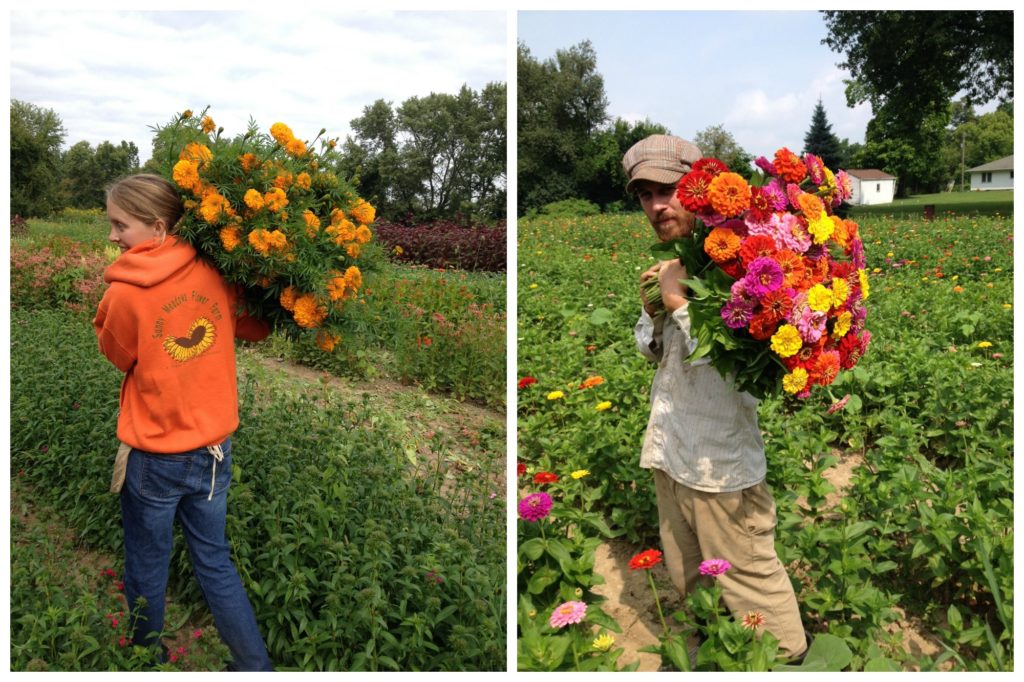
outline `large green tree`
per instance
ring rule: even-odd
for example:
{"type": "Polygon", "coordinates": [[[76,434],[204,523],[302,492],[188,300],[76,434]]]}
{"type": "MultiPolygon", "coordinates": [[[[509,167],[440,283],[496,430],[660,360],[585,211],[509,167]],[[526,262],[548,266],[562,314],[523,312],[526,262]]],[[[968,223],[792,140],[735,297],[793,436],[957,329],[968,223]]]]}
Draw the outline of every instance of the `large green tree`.
{"type": "Polygon", "coordinates": [[[62,154],[62,187],[66,204],[78,208],[102,208],[105,203],[105,189],[116,180],[139,170],[139,156],[137,146],[132,142],[122,141],[116,146],[108,141],[101,142],[94,150],[87,141],[80,141],[62,154]]]}
{"type": "Polygon", "coordinates": [[[754,157],[739,146],[733,135],[721,125],[714,125],[697,132],[692,141],[698,146],[705,157],[717,158],[727,165],[731,171],[735,172],[749,179],[753,172],[752,161],[754,157]]]}
{"type": "Polygon", "coordinates": [[[60,184],[61,148],[66,133],[59,115],[55,111],[18,100],[11,100],[10,141],[10,214],[26,217],[45,216],[61,208],[60,184]]]}
{"type": "Polygon", "coordinates": [[[843,156],[842,146],[837,136],[833,133],[822,102],[819,98],[812,115],[811,125],[805,136],[803,152],[813,154],[821,158],[825,165],[834,171],[845,167],[846,160],[843,156]]]}

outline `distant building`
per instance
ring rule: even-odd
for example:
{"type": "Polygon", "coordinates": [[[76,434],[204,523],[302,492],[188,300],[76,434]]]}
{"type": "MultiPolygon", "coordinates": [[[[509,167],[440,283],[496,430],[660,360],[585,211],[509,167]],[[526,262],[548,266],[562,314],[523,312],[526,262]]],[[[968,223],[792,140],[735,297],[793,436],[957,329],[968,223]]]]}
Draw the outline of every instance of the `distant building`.
{"type": "Polygon", "coordinates": [[[852,185],[852,193],[849,203],[857,205],[869,205],[890,203],[894,200],[897,178],[877,169],[847,169],[846,172],[850,177],[852,185]]]}
{"type": "Polygon", "coordinates": [[[970,175],[970,185],[972,191],[987,190],[1004,190],[1013,188],[1013,155],[1005,157],[967,170],[970,175]]]}

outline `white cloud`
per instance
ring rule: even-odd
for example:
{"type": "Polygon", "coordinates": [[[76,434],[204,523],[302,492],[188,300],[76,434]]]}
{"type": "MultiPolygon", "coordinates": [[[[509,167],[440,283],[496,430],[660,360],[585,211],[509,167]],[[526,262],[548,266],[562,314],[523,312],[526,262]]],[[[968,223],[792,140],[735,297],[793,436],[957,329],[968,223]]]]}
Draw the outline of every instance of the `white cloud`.
{"type": "Polygon", "coordinates": [[[12,12],[11,17],[11,97],[55,110],[65,124],[67,147],[83,139],[89,142],[132,140],[139,148],[143,161],[149,156],[152,133],[147,126],[167,123],[176,112],[210,105],[213,118],[230,135],[244,130],[251,116],[264,131],[275,121],[285,121],[300,137],[313,138],[323,126],[331,137],[349,134],[349,121],[360,115],[363,107],[382,97],[396,105],[409,98],[436,92],[456,92],[464,83],[478,90],[488,82],[506,80],[505,12],[496,12],[164,12],[83,12],[12,12]]]}

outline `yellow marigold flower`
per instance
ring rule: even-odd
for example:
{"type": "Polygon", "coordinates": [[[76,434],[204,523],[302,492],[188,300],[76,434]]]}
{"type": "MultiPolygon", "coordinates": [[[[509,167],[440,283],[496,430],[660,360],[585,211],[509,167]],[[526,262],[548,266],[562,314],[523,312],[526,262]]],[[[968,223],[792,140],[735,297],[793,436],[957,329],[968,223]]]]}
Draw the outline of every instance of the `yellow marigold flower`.
{"type": "Polygon", "coordinates": [[[327,316],[328,311],[316,301],[315,297],[311,294],[307,294],[298,297],[295,303],[293,315],[297,325],[303,328],[312,329],[319,326],[327,316]]]}
{"type": "Polygon", "coordinates": [[[363,199],[356,199],[355,204],[350,208],[349,215],[358,223],[366,225],[372,223],[375,219],[375,208],[363,199]]]}
{"type": "Polygon", "coordinates": [[[808,290],[807,297],[808,304],[811,309],[818,312],[826,312],[833,306],[833,294],[828,288],[821,284],[816,284],[808,290]]]}
{"type": "Polygon", "coordinates": [[[740,214],[749,207],[751,190],[745,179],[737,173],[725,172],[714,177],[709,186],[708,193],[711,204],[715,211],[727,217],[733,217],[740,214]]]}
{"type": "Polygon", "coordinates": [[[838,339],[843,337],[848,333],[852,323],[852,314],[848,311],[842,311],[836,319],[833,329],[833,337],[838,339]]]}
{"type": "Polygon", "coordinates": [[[296,137],[284,144],[285,151],[295,157],[300,157],[306,154],[307,150],[306,143],[296,137]]]}
{"type": "Polygon", "coordinates": [[[554,391],[550,392],[546,396],[548,400],[556,400],[560,399],[564,397],[564,393],[559,390],[554,391]]]}
{"type": "Polygon", "coordinates": [[[795,367],[792,373],[788,374],[783,377],[783,388],[787,393],[794,394],[799,392],[805,388],[808,378],[808,373],[803,367],[795,367]]]}
{"type": "Polygon", "coordinates": [[[833,234],[835,229],[835,223],[827,216],[823,216],[816,220],[810,220],[808,224],[808,232],[812,235],[814,244],[824,244],[833,234]]]}
{"type": "Polygon", "coordinates": [[[325,352],[332,352],[341,339],[340,335],[333,334],[323,331],[319,331],[316,338],[316,343],[319,348],[325,352]]]}
{"type": "Polygon", "coordinates": [[[361,244],[368,243],[372,238],[372,233],[366,225],[360,225],[356,230],[354,237],[357,242],[361,244]]]}
{"type": "Polygon", "coordinates": [[[1012,308],[1012,304],[1007,303],[1003,303],[1002,306],[1004,310],[1011,310],[1012,308]]]}
{"type": "Polygon", "coordinates": [[[796,327],[788,324],[783,324],[771,338],[771,349],[779,356],[785,358],[796,354],[802,346],[802,340],[796,327]]]}
{"type": "Polygon", "coordinates": [[[213,158],[212,152],[204,145],[192,142],[187,144],[180,154],[178,159],[187,159],[196,163],[199,168],[205,168],[213,158]]]}
{"type": "Polygon", "coordinates": [[[312,228],[319,229],[321,223],[318,217],[310,210],[306,209],[303,213],[303,219],[308,228],[312,228]]]}
{"type": "Polygon", "coordinates": [[[599,376],[591,376],[586,379],[580,384],[579,389],[588,389],[593,387],[604,383],[603,377],[599,376]]]}
{"type": "Polygon", "coordinates": [[[199,212],[207,223],[214,224],[219,221],[220,216],[225,213],[225,209],[230,207],[226,198],[222,196],[215,190],[209,190],[203,196],[199,208],[199,212]]]}
{"type": "Polygon", "coordinates": [[[359,244],[355,243],[349,243],[345,248],[347,254],[350,258],[354,259],[358,259],[361,252],[361,248],[359,244]]]}
{"type": "Polygon", "coordinates": [[[981,348],[983,349],[987,348],[992,347],[993,343],[986,341],[982,341],[977,344],[977,348],[981,348]]]}
{"type": "Polygon", "coordinates": [[[187,109],[182,113],[181,118],[182,120],[186,120],[192,117],[193,113],[191,109],[187,109]]]}
{"type": "Polygon", "coordinates": [[[286,194],[282,189],[275,187],[264,194],[264,201],[267,209],[273,212],[277,212],[287,206],[289,202],[286,194]]]}
{"type": "Polygon", "coordinates": [[[300,188],[308,191],[311,187],[311,176],[306,172],[304,171],[299,173],[295,180],[295,185],[300,188]]]}
{"type": "Polygon", "coordinates": [[[570,473],[570,477],[576,480],[579,480],[586,476],[590,474],[589,470],[582,469],[580,470],[576,470],[570,473]]]}
{"type": "Polygon", "coordinates": [[[862,299],[868,299],[870,289],[869,285],[868,276],[864,269],[858,269],[858,275],[859,281],[862,294],[862,299]]]}
{"type": "Polygon", "coordinates": [[[180,159],[174,166],[172,170],[172,177],[177,184],[184,189],[194,191],[200,181],[197,164],[187,159],[180,159]]]}
{"type": "Polygon", "coordinates": [[[609,651],[616,641],[609,633],[603,633],[595,638],[592,643],[592,647],[596,650],[604,652],[609,651]]]}
{"type": "Polygon", "coordinates": [[[344,277],[350,288],[357,290],[362,287],[363,281],[362,273],[358,267],[354,266],[350,266],[345,272],[344,277]]]}
{"type": "Polygon", "coordinates": [[[798,198],[798,203],[801,211],[809,223],[815,221],[826,218],[823,203],[817,196],[807,193],[803,193],[798,198]]]}
{"type": "Polygon", "coordinates": [[[850,285],[845,279],[839,278],[832,278],[832,290],[833,306],[838,307],[844,304],[850,295],[850,285]]]}
{"type": "Polygon", "coordinates": [[[602,401],[596,405],[595,409],[598,411],[606,411],[612,407],[612,403],[609,401],[602,401]]]}
{"type": "Polygon", "coordinates": [[[284,145],[294,138],[292,130],[284,123],[279,122],[272,125],[270,129],[270,134],[279,144],[284,145]]]}
{"type": "Polygon", "coordinates": [[[236,226],[230,226],[221,229],[219,233],[220,239],[225,251],[231,252],[241,243],[240,236],[240,228],[236,226]]]}
{"type": "Polygon", "coordinates": [[[288,286],[280,295],[279,300],[283,308],[289,312],[293,312],[295,308],[295,304],[298,296],[294,286],[288,286]]]}
{"type": "Polygon", "coordinates": [[[212,132],[216,129],[216,125],[211,116],[204,116],[201,122],[201,126],[204,133],[208,133],[212,132]]]}
{"type": "Polygon", "coordinates": [[[243,199],[244,203],[252,210],[257,211],[264,207],[264,202],[263,195],[258,190],[250,189],[246,191],[243,199]]]}

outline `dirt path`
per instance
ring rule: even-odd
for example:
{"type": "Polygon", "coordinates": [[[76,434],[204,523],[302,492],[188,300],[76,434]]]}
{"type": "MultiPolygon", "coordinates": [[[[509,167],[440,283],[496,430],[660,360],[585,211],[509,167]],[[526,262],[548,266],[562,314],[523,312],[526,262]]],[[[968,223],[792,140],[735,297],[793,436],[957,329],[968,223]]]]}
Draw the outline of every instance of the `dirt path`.
{"type": "MultiPolygon", "coordinates": [[[[634,546],[625,541],[614,540],[599,546],[595,556],[595,572],[605,578],[605,584],[595,587],[593,591],[606,599],[601,608],[618,622],[624,631],[615,635],[615,646],[625,649],[619,660],[620,666],[638,662],[638,671],[657,671],[660,665],[659,655],[638,651],[643,647],[657,644],[661,626],[649,584],[642,572],[631,571],[628,566],[629,558],[647,548],[634,546]]],[[[889,633],[902,635],[903,650],[914,658],[935,658],[944,651],[937,639],[925,631],[919,619],[907,617],[902,609],[896,608],[900,618],[885,628],[889,633]]],[[[851,482],[855,471],[864,461],[862,453],[834,453],[840,458],[834,466],[825,471],[822,475],[837,489],[826,496],[825,508],[829,509],[839,504],[851,482]]],[[[659,565],[653,570],[666,619],[670,622],[670,614],[682,606],[663,566],[659,565]]]]}

